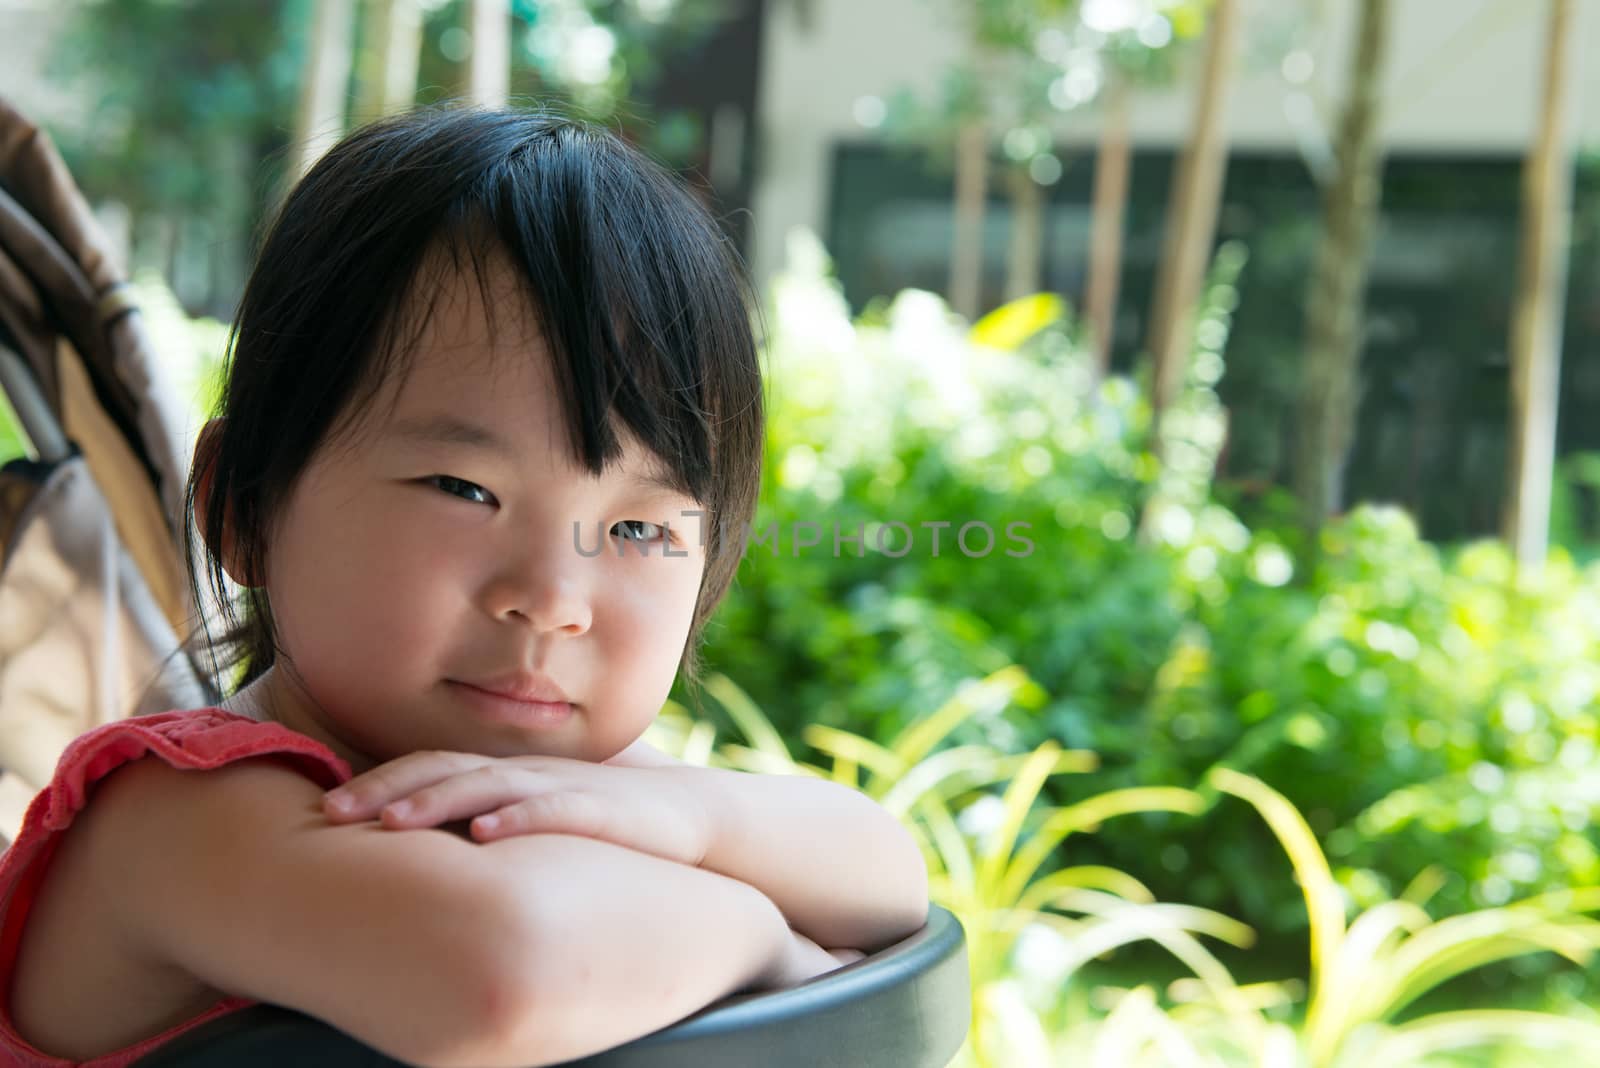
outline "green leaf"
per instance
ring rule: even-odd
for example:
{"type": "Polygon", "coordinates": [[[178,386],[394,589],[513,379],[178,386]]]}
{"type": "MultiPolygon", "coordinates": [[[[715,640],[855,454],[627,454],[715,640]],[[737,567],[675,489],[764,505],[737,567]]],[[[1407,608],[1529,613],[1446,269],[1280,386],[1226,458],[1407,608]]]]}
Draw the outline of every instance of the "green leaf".
{"type": "Polygon", "coordinates": [[[747,740],[758,750],[771,757],[792,764],[793,759],[782,738],[767,718],[745,692],[724,675],[717,674],[705,679],[705,688],[728,713],[747,740]]]}

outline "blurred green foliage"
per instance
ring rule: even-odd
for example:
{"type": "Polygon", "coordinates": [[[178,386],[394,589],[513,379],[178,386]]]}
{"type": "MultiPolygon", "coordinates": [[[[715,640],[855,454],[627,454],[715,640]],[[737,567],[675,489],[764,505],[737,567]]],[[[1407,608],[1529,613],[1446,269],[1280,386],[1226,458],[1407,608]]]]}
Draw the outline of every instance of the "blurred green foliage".
{"type": "MultiPolygon", "coordinates": [[[[51,119],[50,132],[90,202],[120,204],[131,224],[131,264],[154,267],[175,281],[195,248],[226,252],[223,277],[203,266],[193,286],[177,285],[188,306],[228,315],[243,279],[228,272],[242,270],[265,217],[277,203],[303,84],[315,8],[311,0],[238,0],[222,4],[190,0],[78,0],[70,6],[46,69],[50,80],[81,104],[51,119]]],[[[511,91],[516,102],[550,105],[616,125],[676,167],[697,160],[707,134],[692,111],[625,103],[654,89],[668,63],[681,61],[754,0],[660,0],[647,4],[605,0],[519,0],[510,5],[511,91]]],[[[425,104],[458,97],[464,92],[470,38],[465,0],[424,3],[416,99],[425,104]]],[[[351,95],[370,64],[372,4],[353,4],[351,95]]]]}
{"type": "Polygon", "coordinates": [[[952,6],[970,47],[944,71],[932,92],[900,88],[886,99],[882,125],[895,143],[933,152],[933,161],[945,166],[959,126],[977,118],[992,128],[1008,165],[1032,169],[1042,185],[1053,185],[1061,173],[1054,128],[1062,115],[1102,102],[1106,86],[1114,81],[1147,88],[1172,83],[1181,59],[1205,31],[1209,0],[1138,0],[1125,4],[1084,3],[1080,0],[962,0],[952,6]]]}
{"type": "MultiPolygon", "coordinates": [[[[512,41],[511,92],[513,100],[555,102],[596,121],[614,120],[675,165],[685,162],[700,147],[675,144],[671,127],[689,115],[642,115],[669,64],[700,46],[722,25],[739,14],[755,0],[512,0],[509,9],[512,41]]],[[[465,61],[470,52],[467,0],[442,0],[427,9],[419,69],[419,99],[429,101],[456,96],[465,82],[465,61]]]]}
{"type": "Polygon", "coordinates": [[[1579,559],[1590,560],[1600,556],[1600,452],[1584,451],[1568,455],[1557,464],[1551,503],[1550,538],[1553,543],[1567,548],[1579,559]]]}
{"type": "MultiPolygon", "coordinates": [[[[241,0],[224,4],[143,0],[93,0],[76,4],[48,68],[52,80],[87,100],[77,124],[61,124],[51,130],[77,181],[95,201],[108,196],[124,203],[136,219],[148,214],[216,218],[219,192],[228,193],[226,208],[248,213],[252,191],[226,189],[239,159],[266,160],[278,170],[296,102],[311,7],[309,0],[241,0]]],[[[271,176],[258,187],[265,192],[276,178],[271,176]]]]}
{"type": "MultiPolygon", "coordinates": [[[[706,665],[740,682],[799,750],[803,725],[823,722],[882,742],[971,680],[1018,663],[1041,693],[965,721],[952,738],[1022,753],[1048,740],[1100,754],[1102,768],[1047,792],[1157,785],[1196,787],[1217,764],[1249,771],[1286,795],[1318,833],[1353,904],[1395,897],[1425,859],[1449,874],[1433,901],[1448,914],[1600,878],[1592,821],[1600,791],[1591,775],[1600,687],[1600,569],[1579,567],[1559,551],[1541,575],[1517,577],[1503,548],[1486,542],[1447,552],[1424,541],[1401,511],[1362,507],[1327,529],[1317,570],[1301,574],[1293,534],[1266,524],[1250,529],[1209,497],[1208,477],[1224,432],[1214,394],[1233,298],[1224,261],[1196,327],[1197,358],[1178,424],[1190,464],[1159,482],[1146,448],[1147,413],[1137,384],[1119,377],[1096,383],[1066,321],[1040,333],[1016,352],[980,347],[935,295],[908,291],[860,322],[852,322],[817,246],[801,241],[773,294],[768,482],[756,528],[778,536],[750,546],[734,592],[707,634],[706,665]],[[904,522],[916,538],[898,558],[874,549],[873,523],[904,522]],[[967,555],[953,542],[957,527],[977,520],[997,533],[994,551],[967,555]],[[1007,555],[1006,528],[1026,522],[1031,554],[1007,555]],[[797,523],[817,523],[820,544],[803,547],[791,536],[797,523]],[[835,525],[847,536],[862,527],[862,545],[832,542],[835,525]],[[946,521],[937,555],[926,522],[946,521]]],[[[1226,910],[1271,935],[1303,927],[1306,915],[1269,835],[1241,811],[1222,806],[1193,826],[1152,814],[1080,848],[1149,880],[1158,896],[1226,910]]]]}

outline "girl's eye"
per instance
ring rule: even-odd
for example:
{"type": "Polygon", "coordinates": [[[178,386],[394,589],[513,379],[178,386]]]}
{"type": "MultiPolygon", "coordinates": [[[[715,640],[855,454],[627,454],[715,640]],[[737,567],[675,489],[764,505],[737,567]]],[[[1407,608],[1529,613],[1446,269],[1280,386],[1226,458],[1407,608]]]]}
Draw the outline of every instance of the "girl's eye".
{"type": "Polygon", "coordinates": [[[613,530],[622,531],[620,535],[624,540],[645,543],[660,541],[670,538],[670,532],[663,526],[645,521],[628,520],[617,523],[613,530]]]}
{"type": "Polygon", "coordinates": [[[424,480],[446,493],[474,503],[480,503],[492,505],[498,503],[493,495],[482,487],[462,479],[445,475],[437,475],[424,480]]]}

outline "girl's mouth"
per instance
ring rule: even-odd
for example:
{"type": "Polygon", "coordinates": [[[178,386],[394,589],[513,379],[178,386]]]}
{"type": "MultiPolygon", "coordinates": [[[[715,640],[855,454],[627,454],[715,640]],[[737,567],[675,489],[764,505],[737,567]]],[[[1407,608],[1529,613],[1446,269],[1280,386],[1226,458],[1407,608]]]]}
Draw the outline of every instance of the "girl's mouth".
{"type": "Polygon", "coordinates": [[[576,707],[568,700],[540,700],[505,691],[456,680],[447,680],[448,687],[479,717],[488,721],[526,728],[551,728],[566,722],[573,714],[576,707]]]}

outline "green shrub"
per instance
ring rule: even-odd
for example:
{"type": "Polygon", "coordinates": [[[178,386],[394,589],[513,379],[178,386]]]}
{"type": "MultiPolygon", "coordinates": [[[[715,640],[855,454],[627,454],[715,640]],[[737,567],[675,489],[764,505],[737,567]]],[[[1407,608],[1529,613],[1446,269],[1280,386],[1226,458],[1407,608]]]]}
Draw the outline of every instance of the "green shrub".
{"type": "MultiPolygon", "coordinates": [[[[1081,785],[1052,780],[1043,789],[1056,803],[1070,803],[1074,790],[1198,785],[1218,762],[1249,771],[1288,796],[1324,840],[1348,893],[1360,903],[1392,897],[1426,858],[1453,874],[1434,900],[1450,913],[1600,877],[1592,829],[1597,790],[1583,773],[1594,752],[1600,666],[1600,576],[1557,553],[1541,578],[1515,583],[1505,552],[1491,544],[1442,553],[1396,509],[1360,508],[1327,528],[1315,573],[1298,571],[1295,535],[1286,529],[1249,529],[1212,497],[1208,476],[1225,427],[1210,387],[1220,375],[1237,256],[1223,256],[1198,323],[1193,376],[1167,431],[1162,474],[1145,449],[1149,414],[1132,380],[1097,381],[1065,322],[1046,327],[1013,352],[980,344],[1016,327],[971,332],[932,294],[909,292],[853,324],[814,244],[798,246],[795,269],[775,286],[769,357],[772,391],[767,490],[756,527],[778,526],[777,550],[752,544],[729,602],[708,633],[707,666],[738,681],[802,755],[805,724],[826,724],[884,742],[968,681],[1018,663],[1040,687],[1036,701],[987,708],[958,727],[951,740],[1026,753],[1046,741],[1097,752],[1103,764],[1081,785]],[[1000,539],[987,556],[951,551],[955,524],[984,521],[1000,539]],[[911,550],[897,557],[873,549],[873,525],[894,520],[919,532],[911,550]],[[1025,522],[1032,553],[1010,557],[1004,531],[1025,522]],[[797,550],[789,536],[804,521],[818,524],[822,544],[797,550]],[[936,557],[922,522],[949,521],[936,557]],[[833,554],[832,527],[865,536],[833,554]]],[[[1093,858],[1147,878],[1156,895],[1232,912],[1269,934],[1304,924],[1295,886],[1274,862],[1278,848],[1257,821],[1224,806],[1193,825],[1152,813],[1081,846],[1093,858]]]]}

